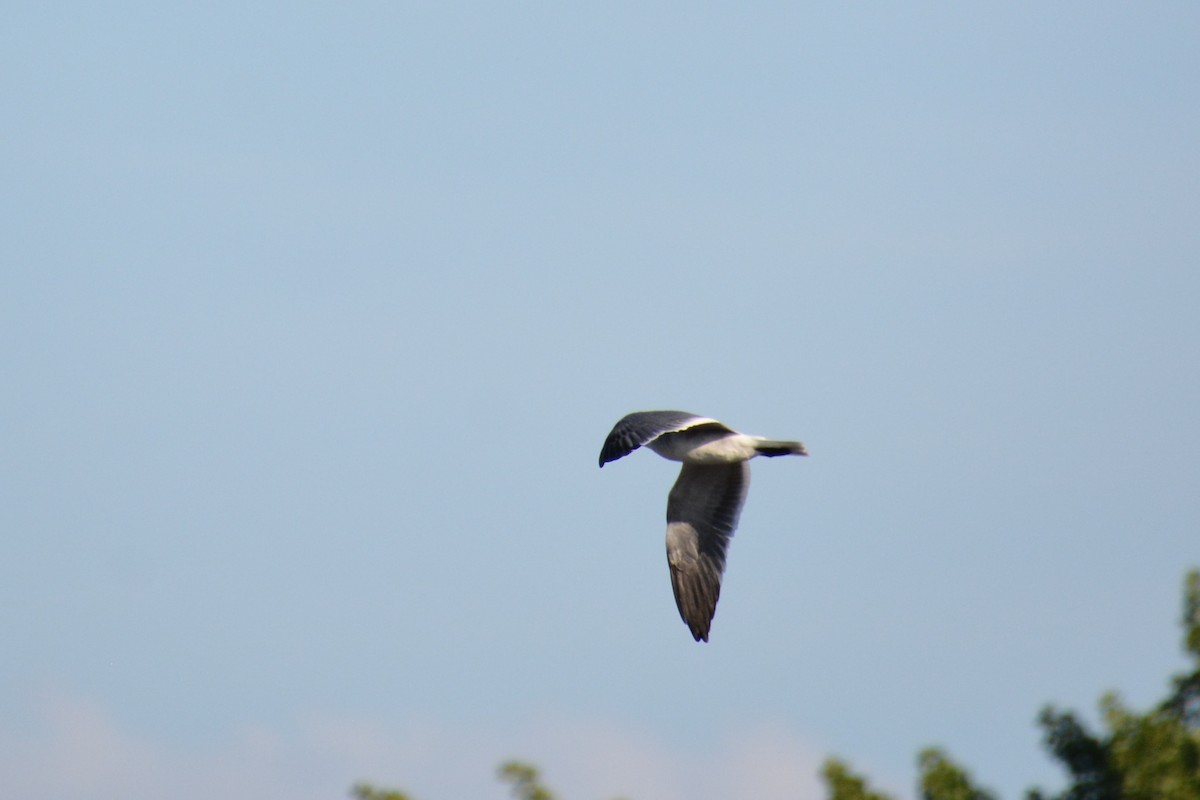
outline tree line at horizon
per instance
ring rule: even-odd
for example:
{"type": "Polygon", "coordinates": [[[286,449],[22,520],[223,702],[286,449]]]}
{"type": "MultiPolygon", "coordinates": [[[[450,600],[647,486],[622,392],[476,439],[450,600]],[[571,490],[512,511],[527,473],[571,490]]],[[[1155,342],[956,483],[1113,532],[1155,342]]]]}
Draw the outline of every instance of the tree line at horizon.
{"type": "MultiPolygon", "coordinates": [[[[1168,697],[1141,714],[1125,706],[1116,692],[1104,693],[1099,702],[1104,731],[1094,732],[1072,711],[1045,706],[1037,716],[1045,748],[1067,773],[1067,787],[1054,794],[1037,787],[1027,790],[1024,800],[1200,800],[1200,569],[1192,569],[1184,578],[1183,618],[1184,648],[1191,660],[1190,671],[1173,676],[1168,697]]],[[[978,785],[968,770],[954,762],[942,748],[932,747],[919,751],[917,788],[919,800],[1000,800],[997,794],[978,785]]],[[[826,800],[896,800],[893,796],[870,787],[868,778],[857,773],[843,760],[832,756],[825,761],[820,772],[826,788],[826,800]]],[[[517,760],[500,764],[497,777],[508,786],[515,800],[557,800],[556,794],[544,785],[537,767],[517,760]]],[[[402,791],[358,783],[349,791],[354,800],[414,800],[402,791]]]]}

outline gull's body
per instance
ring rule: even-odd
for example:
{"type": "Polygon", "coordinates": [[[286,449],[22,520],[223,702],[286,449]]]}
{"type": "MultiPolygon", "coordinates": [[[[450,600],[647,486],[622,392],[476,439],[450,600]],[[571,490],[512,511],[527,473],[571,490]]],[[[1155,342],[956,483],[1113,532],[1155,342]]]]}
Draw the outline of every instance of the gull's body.
{"type": "Polygon", "coordinates": [[[802,443],[744,435],[713,419],[679,411],[652,411],[631,413],[618,422],[607,437],[599,459],[601,467],[645,445],[664,458],[684,464],[668,498],[666,546],[674,594],[679,612],[697,641],[706,641],[719,594],[728,543],[736,527],[749,485],[749,460],[755,456],[808,455],[802,443]]]}

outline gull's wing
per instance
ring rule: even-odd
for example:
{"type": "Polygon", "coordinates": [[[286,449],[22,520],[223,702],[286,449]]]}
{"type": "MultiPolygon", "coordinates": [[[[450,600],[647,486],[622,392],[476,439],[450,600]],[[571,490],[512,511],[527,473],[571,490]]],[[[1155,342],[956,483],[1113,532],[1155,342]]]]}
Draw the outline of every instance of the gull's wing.
{"type": "Polygon", "coordinates": [[[625,456],[663,434],[680,431],[700,424],[713,425],[729,430],[726,426],[712,419],[681,411],[650,411],[629,413],[615,425],[605,441],[599,459],[600,466],[625,456]]]}
{"type": "Polygon", "coordinates": [[[710,624],[717,604],[728,542],[736,527],[749,485],[749,466],[747,461],[729,464],[707,465],[684,464],[668,499],[666,546],[673,590],[679,611],[697,641],[707,641],[710,624]]]}

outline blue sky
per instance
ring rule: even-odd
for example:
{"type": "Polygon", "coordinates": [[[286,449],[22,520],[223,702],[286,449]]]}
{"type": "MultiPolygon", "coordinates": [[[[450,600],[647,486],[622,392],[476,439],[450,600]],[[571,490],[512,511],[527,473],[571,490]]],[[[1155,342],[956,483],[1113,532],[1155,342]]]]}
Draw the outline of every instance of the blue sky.
{"type": "Polygon", "coordinates": [[[1181,660],[1177,622],[1182,573],[1200,561],[1200,314],[1200,54],[1200,13],[1192,4],[826,5],[304,5],[18,4],[0,35],[0,211],[5,267],[0,273],[0,639],[0,794],[30,798],[340,797],[358,779],[403,787],[421,799],[505,796],[491,770],[509,755],[536,761],[565,798],[817,798],[820,759],[840,754],[900,796],[911,797],[916,750],[939,743],[1009,799],[1034,782],[1057,785],[1032,720],[1044,702],[1091,711],[1100,692],[1117,687],[1133,705],[1155,701],[1181,660]],[[805,440],[812,457],[757,463],[709,644],[695,644],[674,610],[663,552],[663,509],[676,467],[646,452],[596,470],[602,438],[626,411],[686,408],[754,433],[805,440]]]}

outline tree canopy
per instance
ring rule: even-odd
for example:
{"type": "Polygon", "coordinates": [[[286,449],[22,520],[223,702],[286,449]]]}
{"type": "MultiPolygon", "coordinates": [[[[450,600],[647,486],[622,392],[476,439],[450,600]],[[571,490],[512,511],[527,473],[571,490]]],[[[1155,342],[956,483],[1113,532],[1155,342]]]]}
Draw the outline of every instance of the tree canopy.
{"type": "MultiPolygon", "coordinates": [[[[1037,721],[1043,732],[1043,745],[1067,773],[1068,785],[1059,793],[1049,793],[1041,789],[1029,789],[1026,800],[1200,800],[1200,570],[1192,570],[1185,579],[1183,610],[1184,648],[1192,659],[1191,671],[1172,677],[1172,692],[1160,704],[1141,714],[1125,706],[1115,692],[1104,694],[1099,703],[1105,731],[1094,733],[1075,713],[1047,706],[1038,714],[1037,721]]],[[[919,786],[921,800],[997,800],[994,794],[975,785],[969,774],[937,748],[924,749],[918,756],[919,786]]],[[[823,768],[828,800],[894,800],[888,795],[868,789],[865,777],[854,774],[848,764],[831,758],[823,768]]]]}

